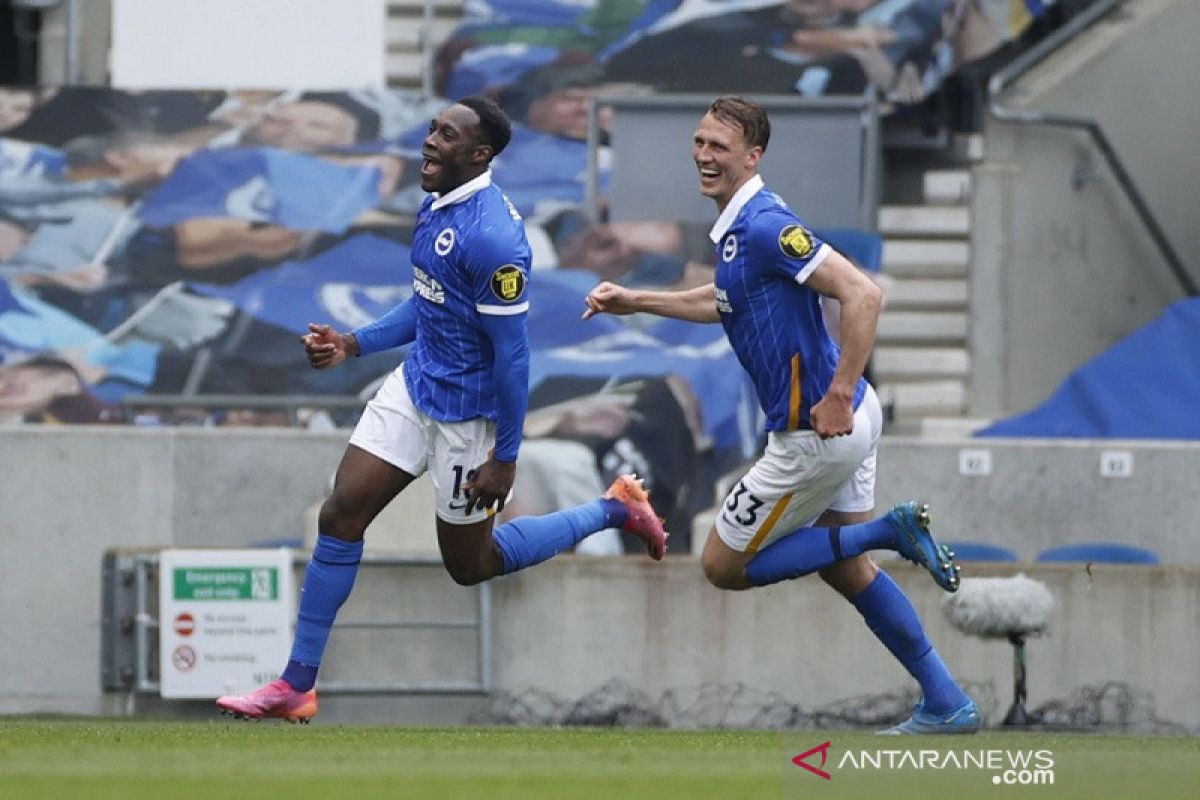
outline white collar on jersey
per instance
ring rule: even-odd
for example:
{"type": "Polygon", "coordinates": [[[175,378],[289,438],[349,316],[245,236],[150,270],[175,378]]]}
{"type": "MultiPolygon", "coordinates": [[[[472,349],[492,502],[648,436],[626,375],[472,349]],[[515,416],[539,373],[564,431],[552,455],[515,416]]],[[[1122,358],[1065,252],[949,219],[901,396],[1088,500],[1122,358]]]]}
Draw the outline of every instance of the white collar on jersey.
{"type": "Polygon", "coordinates": [[[761,175],[755,174],[737,191],[717,220],[709,233],[709,237],[714,244],[718,243],[732,225],[737,216],[745,205],[764,185],[761,175]]]}
{"type": "Polygon", "coordinates": [[[437,210],[443,207],[463,201],[482,189],[492,184],[492,174],[490,169],[473,179],[457,187],[443,196],[438,193],[432,193],[435,199],[431,206],[431,210],[437,210]]]}

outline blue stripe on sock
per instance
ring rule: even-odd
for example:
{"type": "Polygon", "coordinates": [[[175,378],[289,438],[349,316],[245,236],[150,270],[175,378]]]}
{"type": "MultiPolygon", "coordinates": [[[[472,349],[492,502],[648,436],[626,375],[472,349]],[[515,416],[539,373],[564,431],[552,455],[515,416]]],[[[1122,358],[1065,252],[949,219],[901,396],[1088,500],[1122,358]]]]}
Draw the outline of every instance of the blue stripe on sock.
{"type": "Polygon", "coordinates": [[[752,585],[763,586],[803,576],[836,562],[827,531],[820,528],[802,528],[780,538],[756,554],[746,565],[746,575],[752,585]]]}
{"type": "Polygon", "coordinates": [[[492,535],[502,553],[504,574],[508,574],[544,561],[573,546],[587,536],[605,528],[613,526],[616,513],[611,504],[621,505],[621,514],[625,514],[623,505],[618,501],[599,499],[580,506],[536,517],[521,517],[495,527],[492,535]]]}
{"type": "Polygon", "coordinates": [[[946,713],[962,706],[968,699],[953,677],[926,635],[917,613],[908,597],[886,572],[881,569],[869,586],[851,601],[863,616],[869,628],[917,681],[921,688],[926,709],[935,714],[946,713]]]}
{"type": "Polygon", "coordinates": [[[867,522],[842,526],[840,537],[842,548],[847,557],[878,549],[885,549],[894,550],[895,531],[890,522],[884,516],[867,522]]]}
{"type": "Polygon", "coordinates": [[[868,522],[824,528],[801,528],[781,537],[756,554],[747,564],[746,575],[752,585],[763,586],[803,576],[874,549],[893,549],[894,531],[885,516],[868,522]]]}
{"type": "Polygon", "coordinates": [[[296,690],[305,691],[312,688],[336,614],[351,592],[362,556],[363,541],[351,542],[320,534],[306,570],[299,606],[299,611],[291,657],[283,676],[296,690]]]}

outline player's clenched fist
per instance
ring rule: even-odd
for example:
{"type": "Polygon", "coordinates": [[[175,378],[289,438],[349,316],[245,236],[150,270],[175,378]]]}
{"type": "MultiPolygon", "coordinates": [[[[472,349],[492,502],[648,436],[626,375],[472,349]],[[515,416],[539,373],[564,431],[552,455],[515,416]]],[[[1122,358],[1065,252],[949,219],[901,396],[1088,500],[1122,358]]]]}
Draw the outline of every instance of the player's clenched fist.
{"type": "Polygon", "coordinates": [[[588,319],[599,313],[607,313],[621,315],[630,314],[637,311],[630,291],[623,287],[607,282],[602,282],[590,290],[585,299],[587,307],[582,315],[582,319],[588,319]]]}
{"type": "Polygon", "coordinates": [[[350,355],[357,355],[357,343],[352,335],[343,335],[334,330],[329,325],[308,323],[309,333],[300,337],[311,366],[316,369],[326,369],[341,363],[350,355]]]}

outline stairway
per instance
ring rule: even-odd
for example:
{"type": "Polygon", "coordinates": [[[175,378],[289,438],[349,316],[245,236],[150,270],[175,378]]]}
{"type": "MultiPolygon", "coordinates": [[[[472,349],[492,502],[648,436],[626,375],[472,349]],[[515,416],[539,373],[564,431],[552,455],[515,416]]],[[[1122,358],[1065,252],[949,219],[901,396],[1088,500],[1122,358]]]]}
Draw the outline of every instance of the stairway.
{"type": "Polygon", "coordinates": [[[967,344],[970,215],[969,211],[970,173],[966,168],[929,170],[922,176],[922,203],[918,205],[883,205],[878,214],[878,230],[884,236],[883,269],[887,299],[880,320],[871,372],[885,407],[891,406],[890,433],[920,433],[926,418],[960,419],[966,411],[970,356],[967,344]]]}
{"type": "Polygon", "coordinates": [[[424,45],[427,37],[431,56],[456,28],[462,19],[464,0],[389,0],[387,4],[386,41],[386,73],[388,85],[395,88],[421,89],[424,70],[424,45]],[[428,35],[425,28],[427,4],[429,8],[428,35]]]}

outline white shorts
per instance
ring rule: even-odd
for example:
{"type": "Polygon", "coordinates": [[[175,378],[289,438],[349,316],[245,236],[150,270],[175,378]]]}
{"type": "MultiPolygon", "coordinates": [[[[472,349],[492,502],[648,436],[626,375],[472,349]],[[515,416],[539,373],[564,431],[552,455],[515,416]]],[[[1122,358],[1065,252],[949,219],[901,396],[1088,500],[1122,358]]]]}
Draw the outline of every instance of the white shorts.
{"type": "Polygon", "coordinates": [[[823,439],[812,431],[770,432],[765,452],[741,480],[736,483],[726,498],[715,525],[718,534],[724,543],[738,552],[755,553],[780,536],[810,525],[825,511],[864,512],[874,509],[877,445],[882,429],[882,413],[875,391],[869,387],[855,415],[853,431],[850,435],[823,439]]]}
{"type": "Polygon", "coordinates": [[[400,368],[390,374],[368,405],[348,442],[414,476],[429,472],[435,491],[435,510],[438,517],[452,524],[465,525],[481,521],[495,512],[487,509],[465,514],[466,498],[462,485],[473,477],[474,471],[488,459],[495,442],[495,424],[487,419],[477,418],[461,422],[440,422],[413,406],[400,368]]]}

